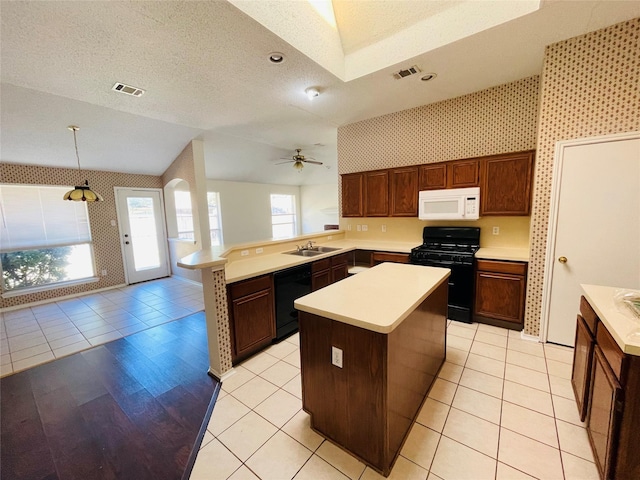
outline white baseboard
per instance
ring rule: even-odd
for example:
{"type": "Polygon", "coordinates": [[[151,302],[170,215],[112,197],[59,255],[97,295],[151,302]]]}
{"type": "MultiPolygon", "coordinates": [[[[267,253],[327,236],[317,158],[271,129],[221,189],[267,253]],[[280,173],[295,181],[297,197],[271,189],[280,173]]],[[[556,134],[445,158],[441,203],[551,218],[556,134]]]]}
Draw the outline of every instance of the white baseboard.
{"type": "Polygon", "coordinates": [[[7,312],[21,309],[28,308],[40,305],[47,304],[54,302],[62,301],[98,293],[105,291],[126,287],[126,284],[119,284],[113,286],[101,288],[79,293],[67,295],[39,301],[22,304],[14,306],[6,307],[0,309],[0,312],[7,312]]]}
{"type": "Polygon", "coordinates": [[[538,343],[540,342],[540,338],[539,336],[529,335],[524,333],[524,331],[522,331],[520,336],[522,340],[530,341],[538,343]]]}

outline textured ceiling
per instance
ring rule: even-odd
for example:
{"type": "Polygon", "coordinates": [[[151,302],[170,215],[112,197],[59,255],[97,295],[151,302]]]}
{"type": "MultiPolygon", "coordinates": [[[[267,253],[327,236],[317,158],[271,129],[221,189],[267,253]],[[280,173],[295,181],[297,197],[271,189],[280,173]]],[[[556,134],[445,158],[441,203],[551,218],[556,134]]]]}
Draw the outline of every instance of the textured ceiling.
{"type": "Polygon", "coordinates": [[[320,23],[303,22],[306,2],[234,1],[159,1],[139,2],[117,1],[68,2],[0,1],[1,135],[0,159],[7,162],[74,167],[73,144],[66,125],[77,124],[81,127],[78,139],[83,167],[160,175],[192,138],[204,139],[207,176],[211,178],[272,183],[303,184],[336,182],[336,129],[340,125],[453,97],[540,73],[545,45],[640,15],[640,2],[544,2],[540,11],[524,16],[346,82],[324,65],[340,48],[357,53],[398,35],[400,28],[412,29],[418,20],[439,18],[462,2],[416,2],[336,1],[335,12],[342,31],[329,44],[320,42],[320,23]],[[294,147],[322,161],[331,168],[309,166],[299,175],[288,165],[273,165],[277,158],[292,155],[294,147]],[[279,25],[266,27],[240,9],[286,5],[288,13],[278,16],[279,25]],[[427,84],[414,76],[400,81],[393,80],[392,71],[414,64],[439,76],[427,84]],[[148,90],[140,99],[112,92],[114,82],[122,82],[148,90]],[[271,65],[266,58],[271,51],[284,52],[287,61],[280,65],[271,65]],[[308,86],[317,86],[322,94],[310,102],[303,92],[308,86]],[[296,37],[283,39],[273,31],[287,24],[296,37]],[[316,52],[301,53],[311,44],[316,52]]]}

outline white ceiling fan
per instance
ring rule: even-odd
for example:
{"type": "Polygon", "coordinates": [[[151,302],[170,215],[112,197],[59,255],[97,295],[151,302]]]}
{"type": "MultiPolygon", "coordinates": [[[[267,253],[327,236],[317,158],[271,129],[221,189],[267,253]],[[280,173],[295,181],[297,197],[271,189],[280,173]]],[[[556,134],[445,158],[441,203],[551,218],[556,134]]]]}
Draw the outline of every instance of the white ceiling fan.
{"type": "Polygon", "coordinates": [[[287,159],[283,158],[280,160],[286,160],[286,161],[275,164],[278,165],[289,163],[293,163],[294,168],[300,172],[303,168],[305,163],[317,165],[322,165],[323,163],[316,160],[310,157],[306,159],[304,155],[301,155],[301,149],[296,149],[296,154],[291,157],[293,159],[287,159]]]}

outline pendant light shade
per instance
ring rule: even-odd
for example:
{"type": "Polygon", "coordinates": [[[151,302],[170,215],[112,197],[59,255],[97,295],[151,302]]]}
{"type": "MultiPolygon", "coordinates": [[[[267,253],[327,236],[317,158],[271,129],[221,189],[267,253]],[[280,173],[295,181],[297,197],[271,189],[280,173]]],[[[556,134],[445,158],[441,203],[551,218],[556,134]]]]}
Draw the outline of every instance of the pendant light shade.
{"type": "MultiPolygon", "coordinates": [[[[77,201],[86,201],[88,202],[103,201],[101,195],[94,191],[89,187],[88,180],[85,180],[83,185],[77,186],[72,190],[66,193],[63,198],[64,200],[77,201]]],[[[74,136],[74,143],[79,173],[81,179],[81,172],[80,163],[77,144],[76,133],[80,128],[72,125],[67,128],[72,131],[74,136]]]]}
{"type": "Polygon", "coordinates": [[[80,186],[75,186],[75,188],[65,194],[63,198],[64,200],[79,201],[86,201],[90,202],[99,201],[103,201],[103,198],[97,193],[91,190],[88,184],[88,180],[85,180],[85,184],[80,186]]]}

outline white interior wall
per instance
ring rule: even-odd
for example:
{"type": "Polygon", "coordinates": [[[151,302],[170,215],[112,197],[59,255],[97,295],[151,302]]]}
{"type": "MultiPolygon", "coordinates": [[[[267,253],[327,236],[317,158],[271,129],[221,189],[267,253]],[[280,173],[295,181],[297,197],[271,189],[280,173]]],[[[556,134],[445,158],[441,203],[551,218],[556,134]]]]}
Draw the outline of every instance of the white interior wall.
{"type": "Polygon", "coordinates": [[[300,219],[300,187],[295,186],[223,181],[207,179],[207,191],[220,192],[220,207],[224,246],[230,246],[236,244],[264,240],[272,238],[270,199],[270,194],[287,194],[296,196],[296,210],[300,219]]]}
{"type": "Polygon", "coordinates": [[[336,182],[332,184],[318,185],[308,185],[300,187],[301,218],[302,228],[302,234],[318,232],[323,230],[325,224],[339,224],[338,201],[338,186],[336,182]]]}

